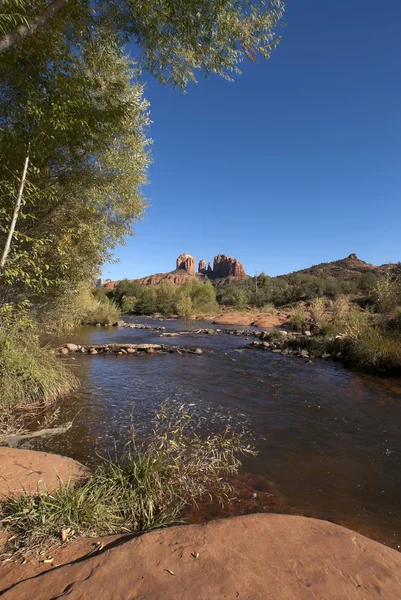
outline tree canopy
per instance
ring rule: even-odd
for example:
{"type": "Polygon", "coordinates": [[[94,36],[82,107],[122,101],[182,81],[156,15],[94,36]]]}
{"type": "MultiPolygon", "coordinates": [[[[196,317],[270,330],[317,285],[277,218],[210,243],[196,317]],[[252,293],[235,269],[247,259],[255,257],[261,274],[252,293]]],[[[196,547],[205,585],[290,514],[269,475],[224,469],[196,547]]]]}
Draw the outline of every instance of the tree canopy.
{"type": "Polygon", "coordinates": [[[148,137],[149,110],[141,80],[141,71],[146,68],[161,84],[169,83],[184,90],[190,81],[196,81],[196,71],[229,78],[240,72],[239,66],[244,57],[254,61],[258,55],[268,57],[279,40],[276,30],[284,10],[283,0],[151,0],[146,3],[129,0],[1,0],[0,5],[0,190],[2,201],[0,211],[0,273],[3,284],[1,301],[13,297],[30,298],[60,294],[93,276],[109,255],[110,250],[132,232],[132,224],[142,216],[146,203],[142,188],[147,179],[151,141],[148,137]],[[125,49],[130,41],[137,57],[128,56],[125,49]]]}

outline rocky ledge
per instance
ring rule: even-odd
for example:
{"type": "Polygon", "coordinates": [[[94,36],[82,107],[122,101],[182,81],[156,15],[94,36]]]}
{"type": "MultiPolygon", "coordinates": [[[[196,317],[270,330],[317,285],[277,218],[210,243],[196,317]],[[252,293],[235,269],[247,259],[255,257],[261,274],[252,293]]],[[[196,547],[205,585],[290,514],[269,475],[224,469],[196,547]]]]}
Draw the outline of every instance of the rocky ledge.
{"type": "Polygon", "coordinates": [[[335,600],[394,600],[401,597],[401,554],[393,550],[352,531],[328,522],[303,517],[268,514],[257,514],[210,522],[206,524],[178,527],[155,531],[138,537],[129,536],[79,540],[54,554],[54,564],[44,564],[32,559],[21,565],[5,565],[1,567],[0,592],[5,600],[47,600],[69,596],[70,600],[102,598],[109,600],[133,599],[144,600],[217,600],[223,599],[256,600],[335,600]]]}
{"type": "Polygon", "coordinates": [[[58,455],[35,451],[18,449],[5,447],[0,447],[0,496],[23,491],[34,493],[45,488],[50,491],[59,486],[61,482],[66,482],[70,479],[85,476],[88,472],[81,464],[70,458],[58,455]]]}

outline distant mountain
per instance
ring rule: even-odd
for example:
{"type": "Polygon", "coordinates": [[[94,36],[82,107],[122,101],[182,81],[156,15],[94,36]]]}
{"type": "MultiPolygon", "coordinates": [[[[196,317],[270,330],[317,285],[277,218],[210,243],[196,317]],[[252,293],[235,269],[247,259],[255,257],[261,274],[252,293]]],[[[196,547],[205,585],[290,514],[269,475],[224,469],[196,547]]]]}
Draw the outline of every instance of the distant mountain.
{"type": "Polygon", "coordinates": [[[326,263],[322,263],[295,272],[288,275],[297,274],[310,275],[318,277],[332,277],[336,279],[347,280],[354,279],[357,274],[371,273],[376,274],[382,273],[389,268],[394,267],[394,265],[388,265],[376,266],[359,259],[356,254],[351,254],[347,257],[336,261],[326,263]]]}

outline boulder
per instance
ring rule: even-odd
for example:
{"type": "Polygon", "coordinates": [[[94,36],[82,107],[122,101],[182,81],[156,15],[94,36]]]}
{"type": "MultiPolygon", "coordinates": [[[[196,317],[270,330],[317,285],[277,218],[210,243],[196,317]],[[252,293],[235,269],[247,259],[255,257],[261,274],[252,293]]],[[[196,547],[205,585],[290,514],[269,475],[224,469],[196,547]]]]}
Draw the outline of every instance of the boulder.
{"type": "Polygon", "coordinates": [[[389,548],[352,531],[325,521],[303,517],[271,514],[257,514],[210,522],[206,524],[169,528],[150,532],[139,537],[133,536],[81,540],[69,545],[55,556],[54,567],[31,559],[23,565],[2,565],[1,587],[3,600],[47,600],[67,597],[72,599],[91,600],[97,598],[112,600],[128,599],[149,600],[218,600],[223,599],[258,600],[394,600],[401,598],[401,554],[389,548]]]}
{"type": "Polygon", "coordinates": [[[34,493],[45,488],[51,491],[58,487],[61,482],[66,482],[71,478],[81,477],[87,474],[87,470],[81,464],[70,458],[50,453],[4,447],[0,447],[0,496],[12,493],[25,491],[34,493]]]}
{"type": "Polygon", "coordinates": [[[66,347],[70,352],[76,352],[80,349],[78,345],[72,343],[68,343],[67,342],[66,347]]]}

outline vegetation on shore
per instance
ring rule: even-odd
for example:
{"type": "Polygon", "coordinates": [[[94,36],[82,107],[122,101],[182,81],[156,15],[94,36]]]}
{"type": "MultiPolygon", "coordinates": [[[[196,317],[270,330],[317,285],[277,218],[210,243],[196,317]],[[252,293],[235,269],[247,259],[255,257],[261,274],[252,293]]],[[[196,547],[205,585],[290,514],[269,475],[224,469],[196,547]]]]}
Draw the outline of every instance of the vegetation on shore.
{"type": "Polygon", "coordinates": [[[113,289],[97,288],[93,291],[94,297],[102,303],[113,302],[119,307],[124,314],[142,314],[146,315],[156,313],[168,316],[175,315],[183,319],[189,319],[195,314],[212,314],[218,312],[218,305],[216,299],[216,292],[211,282],[207,281],[203,282],[195,279],[189,279],[184,285],[178,286],[168,281],[156,286],[146,286],[136,281],[123,280],[113,289]]]}
{"type": "Polygon", "coordinates": [[[306,304],[298,305],[291,311],[287,324],[290,330],[303,333],[308,332],[308,336],[279,336],[279,332],[268,339],[279,343],[280,347],[306,350],[309,356],[327,356],[340,358],[351,366],[374,372],[389,371],[401,371],[401,278],[385,272],[371,291],[372,303],[369,307],[363,308],[349,297],[343,296],[335,300],[319,297],[306,304]]]}
{"type": "MultiPolygon", "coordinates": [[[[23,0],[4,0],[0,4],[0,189],[2,202],[0,210],[0,306],[12,314],[11,321],[0,325],[4,345],[1,356],[0,385],[0,409],[20,403],[10,400],[10,390],[15,388],[27,404],[48,403],[72,385],[64,366],[53,363],[47,349],[41,349],[37,335],[28,335],[24,343],[20,339],[27,313],[33,328],[42,333],[60,333],[81,322],[112,324],[117,320],[120,309],[112,302],[96,300],[81,288],[96,279],[103,263],[111,259],[112,250],[133,233],[132,227],[143,215],[147,204],[143,192],[151,159],[148,132],[150,116],[141,75],[145,69],[161,83],[184,89],[189,82],[196,82],[195,73],[215,73],[226,79],[240,73],[239,64],[244,58],[269,57],[279,41],[276,31],[284,12],[283,1],[224,3],[206,0],[195,0],[190,11],[194,18],[182,18],[188,11],[187,2],[179,0],[174,10],[160,10],[159,3],[105,2],[50,2],[23,0]],[[131,40],[138,57],[127,56],[126,49],[131,40]],[[18,309],[22,302],[25,307],[23,313],[18,309]],[[14,341],[20,344],[18,355],[14,341]]],[[[198,308],[199,294],[195,290],[176,301],[176,310],[185,317],[198,308]]]]}
{"type": "Polygon", "coordinates": [[[0,432],[4,432],[14,419],[15,411],[29,412],[47,405],[74,389],[77,384],[77,380],[70,370],[58,359],[50,348],[41,346],[39,340],[39,335],[37,326],[23,306],[19,307],[17,316],[9,306],[0,309],[0,432]]]}
{"type": "Polygon", "coordinates": [[[241,454],[254,455],[253,449],[238,435],[228,428],[223,433],[202,437],[195,422],[184,405],[177,408],[165,403],[156,415],[152,434],[145,439],[133,429],[131,440],[123,454],[114,460],[103,460],[94,473],[82,481],[66,482],[58,489],[52,492],[45,491],[34,496],[24,493],[0,500],[0,523],[11,536],[9,546],[12,551],[44,546],[80,535],[102,535],[143,531],[177,522],[184,507],[195,503],[206,495],[216,497],[221,501],[227,501],[234,493],[224,478],[238,472],[241,454]]]}

